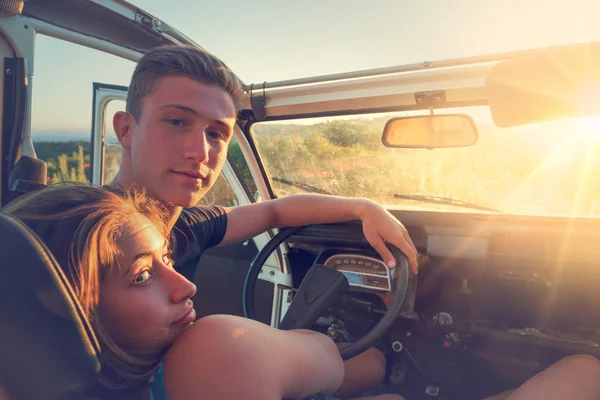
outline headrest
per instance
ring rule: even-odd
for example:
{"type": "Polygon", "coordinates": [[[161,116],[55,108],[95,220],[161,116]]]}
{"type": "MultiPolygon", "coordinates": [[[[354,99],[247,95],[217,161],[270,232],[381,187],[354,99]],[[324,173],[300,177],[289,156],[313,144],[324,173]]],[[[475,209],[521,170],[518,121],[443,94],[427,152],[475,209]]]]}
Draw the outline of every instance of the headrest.
{"type": "Polygon", "coordinates": [[[9,189],[12,194],[13,199],[22,194],[36,190],[45,186],[47,179],[47,167],[45,162],[39,159],[27,156],[22,156],[11,170],[9,177],[9,189]]]}
{"type": "Polygon", "coordinates": [[[0,385],[8,392],[10,399],[54,399],[77,398],[77,394],[96,383],[100,367],[98,343],[88,322],[83,316],[82,310],[63,272],[47,248],[28,227],[13,217],[0,213],[0,385]]]}

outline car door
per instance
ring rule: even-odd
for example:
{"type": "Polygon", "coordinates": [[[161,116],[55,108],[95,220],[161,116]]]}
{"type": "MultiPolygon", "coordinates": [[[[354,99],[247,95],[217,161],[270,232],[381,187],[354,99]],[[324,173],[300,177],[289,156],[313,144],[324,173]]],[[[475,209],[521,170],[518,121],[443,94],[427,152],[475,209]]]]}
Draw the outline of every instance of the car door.
{"type": "MultiPolygon", "coordinates": [[[[194,279],[197,289],[195,307],[199,316],[221,313],[243,316],[242,296],[244,283],[250,263],[270,238],[270,233],[264,233],[250,240],[221,247],[211,248],[204,253],[197,268],[194,279]]],[[[127,94],[127,87],[95,82],[93,86],[93,116],[91,134],[91,182],[96,185],[102,185],[110,182],[118,171],[120,159],[120,146],[112,129],[112,117],[116,111],[123,110],[127,94]]],[[[262,185],[243,177],[236,163],[246,162],[246,158],[238,158],[228,157],[222,172],[214,186],[200,203],[233,206],[255,202],[260,193],[262,185]]],[[[285,274],[269,274],[265,273],[257,285],[255,298],[258,316],[261,321],[268,324],[275,324],[280,318],[281,303],[285,295],[279,285],[288,286],[285,274]]],[[[281,270],[282,264],[278,255],[274,253],[264,268],[276,270],[281,270]]],[[[246,139],[238,129],[229,148],[238,147],[243,154],[245,152],[240,142],[246,139]]],[[[247,164],[243,168],[250,168],[247,164]]]]}

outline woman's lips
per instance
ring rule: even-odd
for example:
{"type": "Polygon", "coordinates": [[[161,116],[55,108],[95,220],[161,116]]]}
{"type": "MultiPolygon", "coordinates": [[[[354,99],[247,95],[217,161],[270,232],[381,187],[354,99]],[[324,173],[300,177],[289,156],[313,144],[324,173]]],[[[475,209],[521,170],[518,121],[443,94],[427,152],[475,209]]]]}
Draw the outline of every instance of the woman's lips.
{"type": "Polygon", "coordinates": [[[195,321],[196,317],[196,313],[194,308],[192,306],[182,317],[175,321],[172,325],[175,326],[186,325],[195,321]]]}

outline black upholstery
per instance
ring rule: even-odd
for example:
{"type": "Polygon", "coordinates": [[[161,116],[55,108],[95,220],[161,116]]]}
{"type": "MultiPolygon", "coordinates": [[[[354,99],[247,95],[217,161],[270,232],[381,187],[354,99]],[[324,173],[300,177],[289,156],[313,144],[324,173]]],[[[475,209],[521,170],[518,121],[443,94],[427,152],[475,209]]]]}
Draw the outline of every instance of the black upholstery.
{"type": "Polygon", "coordinates": [[[64,399],[79,398],[83,389],[95,384],[100,366],[98,344],[88,323],[82,316],[81,308],[55,259],[41,241],[24,224],[12,217],[0,213],[0,384],[8,393],[11,400],[30,399],[64,399]]]}

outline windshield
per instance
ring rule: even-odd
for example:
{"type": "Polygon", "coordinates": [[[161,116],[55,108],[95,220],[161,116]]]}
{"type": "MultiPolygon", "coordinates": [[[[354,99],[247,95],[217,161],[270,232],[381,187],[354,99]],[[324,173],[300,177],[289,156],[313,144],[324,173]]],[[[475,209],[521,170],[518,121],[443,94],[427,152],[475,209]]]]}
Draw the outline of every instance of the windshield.
{"type": "Polygon", "coordinates": [[[384,147],[381,138],[385,123],[392,117],[425,114],[429,111],[376,114],[348,117],[319,118],[288,121],[255,123],[251,128],[278,197],[295,193],[310,192],[356,197],[366,197],[389,207],[446,211],[499,212],[530,215],[600,216],[600,118],[583,118],[509,128],[499,128],[493,125],[488,106],[441,110],[435,113],[466,113],[472,116],[478,126],[479,140],[474,146],[460,148],[420,149],[395,149],[384,147]]]}

